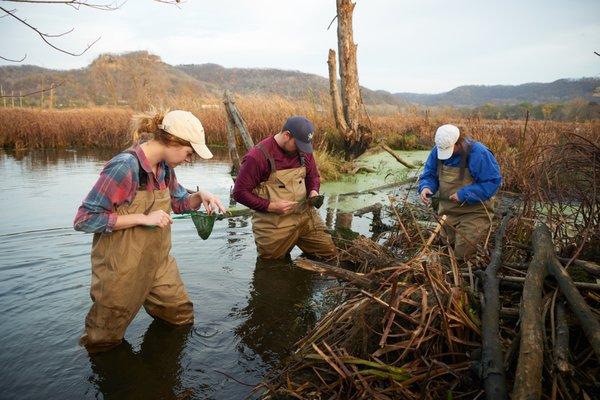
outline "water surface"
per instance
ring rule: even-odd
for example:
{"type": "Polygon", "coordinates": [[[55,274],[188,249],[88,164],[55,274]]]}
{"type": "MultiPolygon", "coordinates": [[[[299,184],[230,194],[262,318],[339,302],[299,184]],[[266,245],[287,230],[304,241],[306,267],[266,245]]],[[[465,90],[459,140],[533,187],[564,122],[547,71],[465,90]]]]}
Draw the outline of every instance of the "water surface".
{"type": "MultiPolygon", "coordinates": [[[[127,330],[124,344],[115,351],[91,357],[77,343],[91,301],[89,297],[91,235],[73,231],[71,226],[77,207],[94,183],[103,165],[115,152],[64,150],[18,153],[0,152],[0,170],[4,185],[0,195],[0,308],[0,399],[173,398],[241,399],[251,393],[251,387],[237,382],[233,378],[249,385],[258,383],[266,372],[289,354],[294,344],[319,317],[328,298],[324,290],[335,282],[291,267],[286,263],[257,263],[249,217],[217,222],[210,238],[204,242],[198,237],[191,220],[175,220],[172,229],[174,255],[195,308],[195,323],[192,327],[176,328],[154,321],[142,309],[127,330]]],[[[214,160],[177,167],[178,180],[186,187],[208,189],[227,201],[232,184],[226,156],[217,154],[214,160]]],[[[346,185],[324,185],[323,191],[331,194],[326,203],[330,208],[328,223],[333,225],[336,213],[358,207],[352,201],[364,201],[353,195],[342,202],[337,194],[361,188],[351,178],[346,185]]],[[[349,224],[352,229],[368,234],[370,218],[356,218],[349,224]]],[[[320,213],[326,217],[324,206],[320,213]]],[[[299,255],[297,248],[291,255],[299,255]]]]}

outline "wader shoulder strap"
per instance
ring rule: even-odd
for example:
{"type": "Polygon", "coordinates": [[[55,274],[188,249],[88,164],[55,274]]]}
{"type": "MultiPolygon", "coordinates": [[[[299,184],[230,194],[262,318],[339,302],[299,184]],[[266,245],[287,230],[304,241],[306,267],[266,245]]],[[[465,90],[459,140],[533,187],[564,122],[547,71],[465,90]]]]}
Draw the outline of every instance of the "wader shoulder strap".
{"type": "Polygon", "coordinates": [[[465,173],[465,169],[467,165],[467,163],[468,157],[471,151],[472,146],[470,142],[465,141],[463,144],[461,154],[460,166],[459,177],[461,181],[464,179],[465,173]]]}
{"type": "Polygon", "coordinates": [[[132,150],[131,149],[123,151],[134,156],[138,163],[138,177],[139,189],[137,190],[146,190],[148,179],[148,175],[141,165],[136,153],[132,150]]]}
{"type": "Polygon", "coordinates": [[[271,173],[275,173],[276,171],[275,162],[273,158],[267,151],[264,146],[260,143],[255,146],[263,153],[269,164],[271,172],[271,173]]]}
{"type": "Polygon", "coordinates": [[[163,164],[163,165],[165,172],[165,184],[168,189],[170,183],[172,170],[165,161],[163,164]]]}
{"type": "MultiPolygon", "coordinates": [[[[139,190],[146,190],[147,186],[148,178],[148,174],[143,168],[135,151],[131,150],[126,150],[125,153],[132,154],[138,162],[138,174],[139,190]]],[[[163,163],[163,167],[165,171],[165,184],[168,189],[170,183],[171,177],[171,170],[167,163],[163,163]]]]}
{"type": "Polygon", "coordinates": [[[299,155],[301,166],[306,166],[306,154],[303,152],[299,152],[299,155]]]}

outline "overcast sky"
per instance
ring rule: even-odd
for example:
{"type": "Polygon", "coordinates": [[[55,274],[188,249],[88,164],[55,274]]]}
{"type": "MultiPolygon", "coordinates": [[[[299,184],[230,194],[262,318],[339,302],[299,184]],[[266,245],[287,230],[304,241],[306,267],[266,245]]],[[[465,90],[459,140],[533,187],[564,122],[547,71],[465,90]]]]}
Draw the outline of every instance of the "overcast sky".
{"type": "MultiPolygon", "coordinates": [[[[561,78],[600,77],[600,57],[593,53],[600,50],[600,0],[528,0],[524,1],[400,0],[357,0],[354,15],[354,38],[358,46],[359,81],[364,87],[399,92],[438,93],[466,84],[516,84],[528,82],[549,82],[561,78]]],[[[178,8],[148,0],[130,0],[117,11],[107,12],[84,8],[78,11],[66,5],[28,5],[0,0],[0,7],[17,10],[18,15],[43,31],[52,34],[75,28],[74,32],[53,42],[68,50],[78,51],[101,35],[100,40],[85,55],[74,57],[60,53],[45,45],[35,33],[8,17],[0,18],[0,56],[14,58],[27,57],[24,63],[59,69],[83,68],[101,53],[146,50],[158,55],[168,64],[216,63],[228,67],[270,67],[303,71],[327,76],[327,53],[329,48],[337,49],[336,22],[328,32],[327,26],[335,15],[335,0],[228,0],[212,1],[188,0],[178,8]]],[[[15,64],[0,60],[0,65],[15,64]]],[[[105,0],[91,0],[99,4],[105,0]]]]}

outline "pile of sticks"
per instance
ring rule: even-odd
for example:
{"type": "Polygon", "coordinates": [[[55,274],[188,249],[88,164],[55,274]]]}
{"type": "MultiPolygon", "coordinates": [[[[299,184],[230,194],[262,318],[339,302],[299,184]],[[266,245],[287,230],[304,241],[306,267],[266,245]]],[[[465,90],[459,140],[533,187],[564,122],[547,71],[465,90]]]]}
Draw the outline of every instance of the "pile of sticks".
{"type": "Polygon", "coordinates": [[[256,388],[265,390],[265,398],[422,399],[457,398],[528,398],[588,399],[600,396],[599,327],[600,286],[594,283],[574,283],[567,272],[569,268],[588,273],[598,266],[592,263],[570,262],[565,269],[555,254],[550,233],[546,225],[540,223],[533,231],[531,245],[516,244],[506,238],[514,238],[519,220],[506,214],[496,231],[490,252],[482,249],[478,265],[460,266],[447,245],[437,243],[443,220],[428,234],[418,231],[419,224],[406,223],[397,233],[405,236],[404,245],[413,244],[412,250],[404,259],[391,253],[388,248],[362,237],[342,248],[338,266],[305,259],[296,260],[296,265],[319,273],[334,276],[343,282],[344,301],[324,316],[297,346],[292,358],[276,373],[256,388]],[[515,259],[531,259],[525,263],[508,262],[515,259]]]}

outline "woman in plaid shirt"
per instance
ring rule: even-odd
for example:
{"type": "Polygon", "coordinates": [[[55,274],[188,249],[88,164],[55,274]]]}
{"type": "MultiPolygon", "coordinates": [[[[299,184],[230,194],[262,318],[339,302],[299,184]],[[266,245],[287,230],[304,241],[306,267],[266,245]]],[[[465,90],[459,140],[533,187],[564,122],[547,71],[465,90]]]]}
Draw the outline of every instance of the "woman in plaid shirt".
{"type": "Polygon", "coordinates": [[[85,332],[80,341],[90,352],[105,351],[121,343],[126,329],[142,305],[150,315],[176,325],[193,324],[193,307],[181,280],[176,262],[170,254],[171,244],[171,211],[178,213],[197,209],[203,204],[208,213],[226,211],[220,200],[209,192],[201,191],[190,195],[177,181],[174,169],[179,164],[190,161],[194,151],[203,159],[211,158],[212,154],[205,144],[204,130],[199,120],[189,112],[177,110],[164,114],[134,116],[134,140],[138,140],[141,134],[148,134],[152,138],[117,155],[106,164],[98,180],[79,208],[74,221],[74,229],[94,234],[91,254],[92,268],[91,296],[93,304],[85,320],[85,332]]]}

